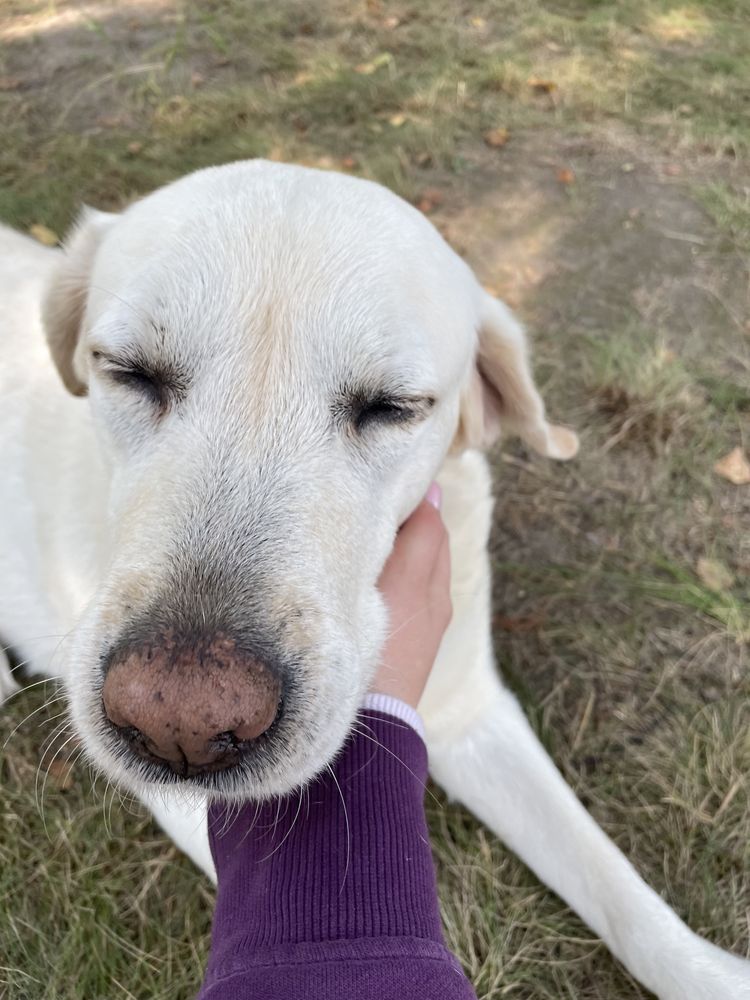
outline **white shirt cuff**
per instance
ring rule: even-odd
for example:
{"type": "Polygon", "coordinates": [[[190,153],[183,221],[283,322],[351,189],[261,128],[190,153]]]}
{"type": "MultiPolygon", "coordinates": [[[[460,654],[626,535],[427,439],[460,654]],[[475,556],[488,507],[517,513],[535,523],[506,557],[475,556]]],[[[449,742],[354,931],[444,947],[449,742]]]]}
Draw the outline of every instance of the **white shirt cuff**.
{"type": "Polygon", "coordinates": [[[421,717],[415,708],[394,696],[373,692],[366,695],[363,701],[362,708],[377,711],[396,718],[405,723],[415,730],[424,742],[425,736],[424,727],[421,717]]]}

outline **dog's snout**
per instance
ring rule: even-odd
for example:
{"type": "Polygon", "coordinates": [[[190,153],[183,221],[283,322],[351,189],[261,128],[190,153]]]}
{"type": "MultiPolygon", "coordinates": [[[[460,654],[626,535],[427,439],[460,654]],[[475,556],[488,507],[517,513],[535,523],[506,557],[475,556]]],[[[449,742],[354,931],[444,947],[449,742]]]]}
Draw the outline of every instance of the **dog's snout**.
{"type": "Polygon", "coordinates": [[[268,665],[238,647],[232,638],[223,635],[186,639],[169,634],[120,648],[111,656],[102,691],[105,713],[129,748],[144,759],[165,764],[184,777],[233,767],[239,762],[250,741],[256,740],[270,728],[278,715],[281,699],[281,684],[268,665]]]}

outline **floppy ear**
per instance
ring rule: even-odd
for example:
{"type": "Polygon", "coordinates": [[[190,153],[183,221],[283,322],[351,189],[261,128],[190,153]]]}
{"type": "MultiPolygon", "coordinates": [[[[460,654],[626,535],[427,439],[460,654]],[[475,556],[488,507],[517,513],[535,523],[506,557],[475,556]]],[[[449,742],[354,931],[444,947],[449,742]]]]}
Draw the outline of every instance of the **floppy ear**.
{"type": "Polygon", "coordinates": [[[103,236],[118,216],[84,207],[64,246],[63,253],[47,287],[42,306],[42,317],[52,358],[67,389],[75,395],[85,395],[87,391],[85,376],[77,368],[75,361],[76,348],[81,334],[93,262],[103,236]]]}
{"type": "Polygon", "coordinates": [[[477,352],[474,368],[462,395],[458,428],[453,447],[457,450],[465,448],[486,448],[498,438],[501,431],[517,434],[532,448],[542,455],[561,460],[572,458],[578,452],[578,437],[572,430],[551,424],[546,420],[544,404],[533,382],[524,332],[507,307],[482,290],[477,352]]]}

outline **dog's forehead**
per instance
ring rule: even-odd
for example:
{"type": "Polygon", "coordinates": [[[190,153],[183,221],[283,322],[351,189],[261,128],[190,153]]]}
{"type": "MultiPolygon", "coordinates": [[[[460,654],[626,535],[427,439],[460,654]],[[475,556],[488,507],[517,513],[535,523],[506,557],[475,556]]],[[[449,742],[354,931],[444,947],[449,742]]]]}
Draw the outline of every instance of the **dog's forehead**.
{"type": "Polygon", "coordinates": [[[143,335],[192,350],[222,346],[242,353],[270,343],[301,347],[307,360],[315,353],[323,363],[347,361],[347,354],[365,364],[390,356],[395,360],[426,358],[466,316],[466,269],[428,221],[408,204],[378,185],[342,175],[254,161],[201,171],[157,192],[128,209],[109,236],[95,279],[101,288],[116,290],[145,320],[143,335]]]}

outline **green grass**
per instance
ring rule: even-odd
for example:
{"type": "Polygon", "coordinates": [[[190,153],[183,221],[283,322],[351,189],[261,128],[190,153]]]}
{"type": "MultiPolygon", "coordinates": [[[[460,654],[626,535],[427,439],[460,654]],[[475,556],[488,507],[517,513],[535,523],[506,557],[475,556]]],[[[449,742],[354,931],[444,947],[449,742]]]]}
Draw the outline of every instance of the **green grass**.
{"type": "Polygon", "coordinates": [[[549,126],[566,133],[623,125],[647,133],[659,143],[735,157],[747,152],[747,112],[750,46],[742,4],[606,3],[477,3],[464,15],[446,0],[367,6],[326,3],[315,18],[294,3],[216,1],[173,7],[156,39],[142,31],[146,16],[114,16],[65,28],[45,27],[53,7],[18,4],[16,10],[38,9],[38,38],[25,34],[8,46],[0,70],[33,76],[39,54],[75,35],[80,50],[41,96],[22,85],[0,94],[0,124],[12,134],[0,157],[0,180],[5,190],[0,210],[22,227],[38,220],[63,230],[82,196],[107,205],[117,204],[192,168],[245,156],[276,155],[287,159],[356,158],[358,169],[413,197],[418,191],[420,161],[455,168],[462,143],[497,125],[515,129],[549,126]],[[122,39],[134,39],[135,57],[122,55],[122,39]],[[529,84],[534,79],[550,82],[550,91],[529,84]],[[135,155],[126,151],[134,141],[143,147],[135,155]]]}
{"type": "MultiPolygon", "coordinates": [[[[443,197],[432,217],[488,283],[520,310],[534,334],[536,369],[551,413],[582,431],[581,455],[565,467],[535,460],[513,441],[496,454],[498,509],[493,537],[497,659],[559,767],[601,825],[693,928],[746,955],[750,906],[750,773],[748,647],[750,636],[750,488],[730,485],[712,471],[717,459],[748,439],[750,385],[746,285],[750,261],[747,161],[750,144],[750,13],[743,2],[478,2],[465,9],[443,0],[320,4],[315,14],[297,2],[220,0],[64,17],[69,8],[46,0],[9,0],[1,19],[0,79],[0,218],[24,229],[41,222],[62,235],[81,201],[112,209],[192,168],[258,154],[343,169],[379,180],[413,201],[435,187],[443,197]],[[701,558],[717,559],[731,573],[732,585],[715,592],[700,577],[701,558]],[[488,149],[482,133],[502,126],[511,132],[505,147],[488,149]]],[[[206,954],[212,892],[144,816],[92,781],[83,766],[45,780],[42,746],[58,720],[53,705],[23,723],[1,755],[0,898],[0,995],[11,1000],[135,997],[181,1000],[195,994],[206,954]]],[[[473,978],[480,998],[630,1000],[646,997],[576,917],[464,811],[442,801],[428,804],[447,939],[473,978]]],[[[39,688],[20,694],[0,716],[0,739],[44,702],[39,688]]]]}
{"type": "Polygon", "coordinates": [[[735,248],[744,253],[750,253],[750,185],[736,191],[724,181],[711,183],[698,193],[700,200],[719,226],[730,238],[735,248]]]}

